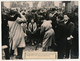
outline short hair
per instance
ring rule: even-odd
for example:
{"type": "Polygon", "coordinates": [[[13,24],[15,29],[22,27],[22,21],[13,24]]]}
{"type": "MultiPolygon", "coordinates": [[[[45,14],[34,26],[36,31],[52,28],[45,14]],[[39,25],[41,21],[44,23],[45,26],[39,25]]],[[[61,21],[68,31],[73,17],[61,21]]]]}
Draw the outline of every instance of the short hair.
{"type": "Polygon", "coordinates": [[[24,15],[25,15],[25,13],[21,13],[24,15]]]}
{"type": "Polygon", "coordinates": [[[64,17],[60,15],[57,17],[61,20],[65,19],[64,18],[64,17]]]}

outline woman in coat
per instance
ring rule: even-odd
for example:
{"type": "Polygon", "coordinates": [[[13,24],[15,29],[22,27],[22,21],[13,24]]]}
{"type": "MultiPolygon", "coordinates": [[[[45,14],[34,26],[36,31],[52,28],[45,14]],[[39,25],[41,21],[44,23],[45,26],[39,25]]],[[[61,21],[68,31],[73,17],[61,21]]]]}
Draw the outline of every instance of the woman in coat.
{"type": "Polygon", "coordinates": [[[18,56],[16,58],[22,59],[22,53],[25,46],[25,39],[24,41],[25,34],[21,25],[22,22],[26,22],[25,16],[24,18],[23,15],[19,13],[16,13],[15,16],[16,18],[10,29],[10,39],[9,44],[10,42],[10,47],[11,49],[9,50],[12,50],[11,54],[14,54],[13,50],[14,51],[17,47],[18,56]]]}
{"type": "Polygon", "coordinates": [[[34,23],[34,19],[32,19],[28,26],[28,30],[30,33],[29,38],[31,41],[31,43],[33,46],[36,41],[35,38],[36,40],[36,35],[35,34],[37,29],[37,25],[35,21],[34,23]]]}
{"type": "Polygon", "coordinates": [[[54,42],[54,37],[55,33],[53,29],[52,28],[51,22],[52,24],[51,20],[44,20],[41,26],[41,29],[40,33],[44,33],[42,45],[43,50],[42,48],[43,51],[48,51],[49,47],[51,47],[53,40],[54,42]]]}

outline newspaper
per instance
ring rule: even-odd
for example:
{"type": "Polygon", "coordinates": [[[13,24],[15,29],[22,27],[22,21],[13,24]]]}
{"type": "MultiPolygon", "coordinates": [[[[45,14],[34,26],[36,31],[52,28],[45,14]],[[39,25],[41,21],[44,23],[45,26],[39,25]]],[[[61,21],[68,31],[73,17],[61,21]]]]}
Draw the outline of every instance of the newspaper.
{"type": "Polygon", "coordinates": [[[29,59],[78,59],[79,57],[79,48],[78,41],[79,43],[78,36],[78,3],[80,1],[1,1],[1,25],[2,25],[1,29],[2,35],[2,60],[9,60],[20,59],[24,60],[29,59]]]}

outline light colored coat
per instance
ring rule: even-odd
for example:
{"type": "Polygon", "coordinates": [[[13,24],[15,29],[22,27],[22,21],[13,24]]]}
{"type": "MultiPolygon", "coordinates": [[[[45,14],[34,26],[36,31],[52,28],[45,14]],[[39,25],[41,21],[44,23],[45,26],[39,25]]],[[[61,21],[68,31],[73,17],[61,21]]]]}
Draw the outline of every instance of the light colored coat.
{"type": "Polygon", "coordinates": [[[52,45],[52,41],[56,40],[54,38],[55,33],[53,29],[52,28],[51,21],[44,21],[42,25],[41,26],[41,32],[42,32],[44,28],[45,32],[43,39],[42,47],[48,47],[52,45]]]}
{"type": "MultiPolygon", "coordinates": [[[[10,39],[9,43],[10,45],[10,49],[11,47],[13,51],[14,50],[18,47],[22,47],[21,48],[26,46],[25,43],[24,36],[25,38],[25,32],[24,34],[23,29],[21,25],[22,24],[17,23],[20,21],[21,23],[20,19],[20,18],[16,20],[16,22],[15,20],[10,29],[10,39]]],[[[22,20],[22,19],[21,18],[21,20],[22,20]]]]}

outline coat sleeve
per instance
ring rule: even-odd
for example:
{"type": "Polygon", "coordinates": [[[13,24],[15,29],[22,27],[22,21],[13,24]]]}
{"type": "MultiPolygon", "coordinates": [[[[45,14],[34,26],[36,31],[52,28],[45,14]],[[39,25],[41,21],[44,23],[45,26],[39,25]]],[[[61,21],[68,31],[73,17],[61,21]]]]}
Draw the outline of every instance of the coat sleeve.
{"type": "Polygon", "coordinates": [[[70,34],[71,36],[74,30],[74,23],[71,22],[70,24],[71,24],[70,30],[70,34]]]}
{"type": "Polygon", "coordinates": [[[31,23],[29,23],[28,28],[28,29],[31,33],[30,25],[31,27],[31,23]]]}
{"type": "Polygon", "coordinates": [[[40,33],[41,34],[44,32],[45,28],[42,23],[40,33]]]}
{"type": "Polygon", "coordinates": [[[37,29],[37,24],[35,22],[34,27],[34,33],[37,29]]]}

